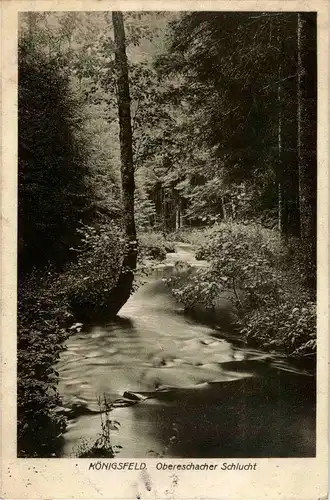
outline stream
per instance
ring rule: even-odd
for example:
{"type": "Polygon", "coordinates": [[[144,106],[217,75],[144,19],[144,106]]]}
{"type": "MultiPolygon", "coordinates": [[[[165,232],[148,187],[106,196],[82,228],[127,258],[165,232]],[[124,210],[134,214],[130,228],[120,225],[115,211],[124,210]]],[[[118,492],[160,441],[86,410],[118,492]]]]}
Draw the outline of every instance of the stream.
{"type": "Polygon", "coordinates": [[[119,430],[112,433],[112,444],[122,446],[118,457],[142,458],[155,456],[190,458],[315,457],[315,376],[288,363],[285,357],[256,350],[229,338],[227,332],[216,329],[190,318],[172,296],[162,278],[170,274],[176,261],[183,260],[197,267],[206,263],[196,261],[191,246],[178,243],[176,253],[168,254],[165,264],[158,266],[153,276],[132,295],[115,320],[87,326],[70,336],[57,366],[60,375],[59,390],[65,408],[72,409],[61,457],[74,456],[82,438],[95,440],[100,430],[100,418],[97,398],[105,394],[108,399],[116,402],[110,417],[120,422],[119,430]]]}

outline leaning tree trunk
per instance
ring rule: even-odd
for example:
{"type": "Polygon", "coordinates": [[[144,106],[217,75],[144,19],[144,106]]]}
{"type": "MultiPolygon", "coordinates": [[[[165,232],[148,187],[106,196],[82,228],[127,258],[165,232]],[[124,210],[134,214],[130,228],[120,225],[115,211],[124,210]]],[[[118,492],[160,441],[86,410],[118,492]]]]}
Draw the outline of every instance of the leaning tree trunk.
{"type": "Polygon", "coordinates": [[[121,166],[122,192],[123,212],[125,232],[126,239],[122,267],[118,282],[113,294],[113,301],[112,305],[113,311],[116,314],[126,302],[131,294],[137,260],[137,244],[134,211],[134,195],[135,187],[133,157],[130,98],[125,36],[123,17],[122,12],[112,12],[112,17],[114,33],[115,49],[115,58],[117,74],[117,90],[120,136],[121,166]]]}
{"type": "Polygon", "coordinates": [[[299,189],[300,231],[300,237],[305,251],[307,267],[311,285],[315,287],[316,267],[316,199],[317,159],[316,155],[317,137],[317,93],[316,70],[316,18],[314,13],[297,13],[298,62],[298,103],[297,112],[298,134],[299,189]]]}

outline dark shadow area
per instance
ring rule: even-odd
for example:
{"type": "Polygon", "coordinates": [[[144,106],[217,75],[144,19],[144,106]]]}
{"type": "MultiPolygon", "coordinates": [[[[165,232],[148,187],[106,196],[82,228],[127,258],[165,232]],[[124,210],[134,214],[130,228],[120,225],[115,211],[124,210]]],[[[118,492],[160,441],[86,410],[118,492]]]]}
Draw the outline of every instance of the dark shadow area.
{"type": "Polygon", "coordinates": [[[143,408],[143,404],[135,408],[134,414],[137,421],[145,419],[148,411],[148,420],[152,422],[153,430],[159,440],[165,444],[171,443],[167,456],[186,458],[247,458],[314,457],[316,452],[316,424],[315,379],[302,376],[292,377],[274,370],[269,378],[256,377],[248,378],[233,382],[210,383],[202,390],[173,389],[167,393],[159,394],[158,398],[167,402],[162,406],[152,405],[143,408]]]}

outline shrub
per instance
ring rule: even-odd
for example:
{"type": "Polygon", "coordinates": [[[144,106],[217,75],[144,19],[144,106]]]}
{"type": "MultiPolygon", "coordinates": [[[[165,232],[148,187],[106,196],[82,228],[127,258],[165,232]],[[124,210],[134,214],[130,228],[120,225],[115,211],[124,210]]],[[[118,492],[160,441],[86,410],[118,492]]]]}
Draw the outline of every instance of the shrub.
{"type": "Polygon", "coordinates": [[[66,427],[66,419],[55,410],[61,404],[57,389],[58,374],[54,367],[63,349],[63,344],[67,336],[66,327],[73,321],[66,298],[60,293],[57,285],[56,274],[49,270],[43,274],[34,271],[19,285],[18,302],[18,364],[17,393],[18,423],[18,457],[44,457],[51,456],[57,453],[60,446],[60,438],[66,427]]]}
{"type": "Polygon", "coordinates": [[[111,309],[112,290],[116,285],[119,275],[122,263],[124,244],[124,239],[120,228],[114,225],[107,225],[103,224],[95,227],[85,225],[81,225],[79,232],[81,235],[82,244],[76,249],[71,250],[77,254],[76,261],[68,265],[65,271],[61,276],[61,283],[66,292],[70,305],[76,314],[92,315],[96,312],[105,309],[111,309]]]}
{"type": "Polygon", "coordinates": [[[205,240],[210,238],[213,234],[213,233],[217,231],[218,225],[214,224],[213,226],[209,227],[192,229],[188,227],[186,228],[182,228],[173,232],[169,233],[166,237],[167,240],[173,242],[179,242],[188,243],[194,246],[198,246],[204,244],[205,240]]]}
{"type": "Polygon", "coordinates": [[[258,344],[262,344],[267,348],[279,348],[291,353],[300,355],[315,354],[316,348],[316,338],[315,334],[316,320],[316,306],[314,302],[310,301],[306,298],[306,303],[301,301],[280,303],[275,307],[270,307],[254,311],[248,317],[246,328],[241,331],[245,333],[247,340],[253,341],[258,344]]]}
{"type": "Polygon", "coordinates": [[[220,282],[215,282],[211,269],[200,269],[195,271],[191,265],[185,262],[180,262],[180,261],[175,264],[175,270],[173,275],[166,280],[167,283],[176,299],[183,304],[188,310],[197,303],[202,304],[210,308],[214,307],[216,298],[217,298],[223,289],[220,282]]]}
{"type": "Polygon", "coordinates": [[[162,233],[148,232],[144,232],[139,235],[139,260],[142,261],[145,259],[149,259],[158,261],[162,261],[166,258],[166,254],[174,251],[174,243],[170,241],[167,241],[162,233]]]}
{"type": "Polygon", "coordinates": [[[196,258],[208,260],[210,265],[193,273],[187,268],[168,280],[174,294],[188,309],[197,303],[210,308],[215,307],[216,300],[223,291],[228,290],[233,291],[233,300],[237,310],[241,333],[251,342],[269,348],[280,348],[291,354],[312,354],[316,348],[316,318],[315,291],[309,290],[306,284],[306,273],[300,258],[299,243],[293,239],[287,247],[281,242],[279,234],[273,230],[267,229],[257,224],[223,223],[213,227],[206,242],[197,249],[196,258]]]}

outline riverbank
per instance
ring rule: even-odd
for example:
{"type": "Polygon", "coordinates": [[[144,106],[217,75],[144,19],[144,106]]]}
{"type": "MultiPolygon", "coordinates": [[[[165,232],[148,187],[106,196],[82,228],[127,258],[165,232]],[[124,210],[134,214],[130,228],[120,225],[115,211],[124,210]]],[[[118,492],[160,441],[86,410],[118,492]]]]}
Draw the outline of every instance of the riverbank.
{"type": "Polygon", "coordinates": [[[174,295],[184,306],[187,312],[214,325],[230,327],[235,334],[249,345],[257,346],[269,351],[277,351],[298,359],[307,359],[315,361],[316,349],[316,305],[315,290],[310,289],[298,242],[293,240],[285,246],[276,231],[267,229],[258,224],[223,223],[203,231],[181,232],[180,237],[192,243],[196,249],[196,258],[208,261],[208,266],[196,271],[189,264],[177,263],[177,270],[167,281],[174,295]]]}

